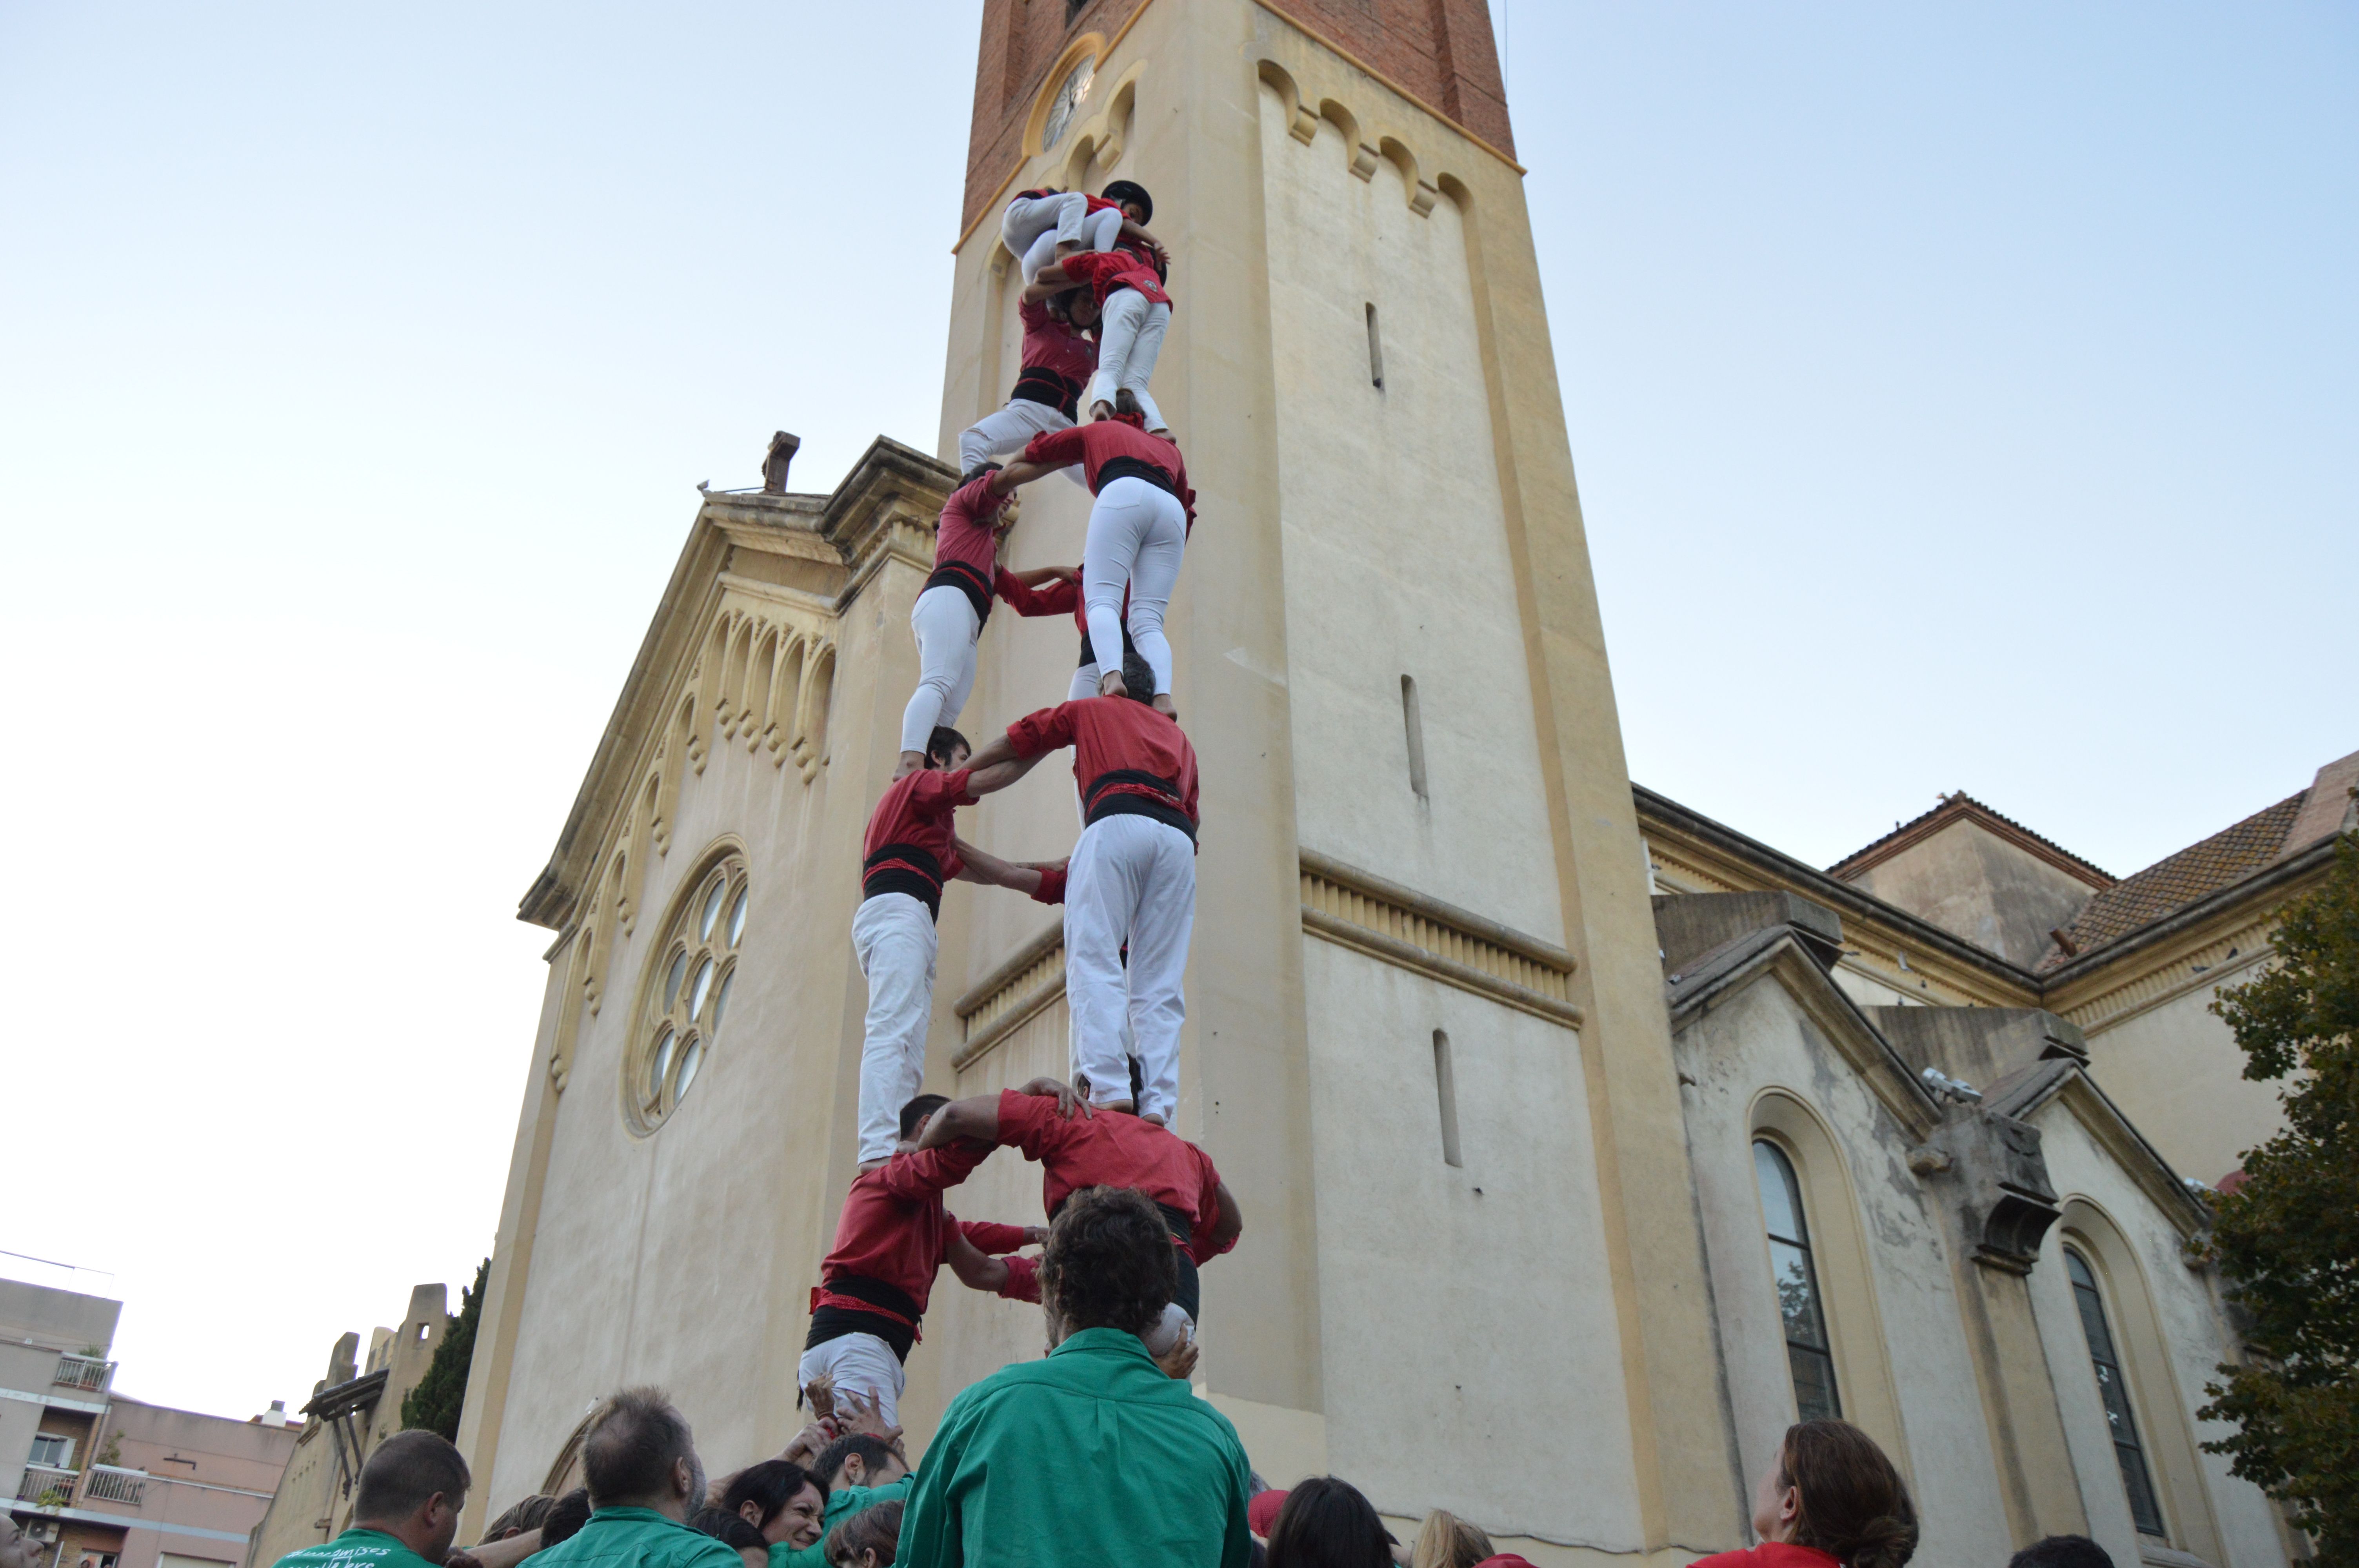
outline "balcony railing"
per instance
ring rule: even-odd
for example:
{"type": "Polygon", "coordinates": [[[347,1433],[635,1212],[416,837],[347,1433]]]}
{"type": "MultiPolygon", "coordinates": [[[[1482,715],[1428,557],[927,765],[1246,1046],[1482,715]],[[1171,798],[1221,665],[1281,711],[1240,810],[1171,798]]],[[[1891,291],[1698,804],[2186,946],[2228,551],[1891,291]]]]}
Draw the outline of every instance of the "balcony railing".
{"type": "Polygon", "coordinates": [[[98,1390],[104,1389],[115,1364],[101,1358],[71,1354],[63,1354],[52,1380],[55,1385],[87,1390],[98,1390]]]}
{"type": "Polygon", "coordinates": [[[83,1493],[84,1500],[98,1499],[137,1507],[142,1504],[145,1486],[150,1478],[145,1471],[112,1465],[92,1465],[83,1493]]]}
{"type": "Polygon", "coordinates": [[[29,1462],[26,1466],[16,1492],[16,1500],[41,1506],[63,1506],[70,1500],[78,1472],[71,1469],[29,1462]]]}

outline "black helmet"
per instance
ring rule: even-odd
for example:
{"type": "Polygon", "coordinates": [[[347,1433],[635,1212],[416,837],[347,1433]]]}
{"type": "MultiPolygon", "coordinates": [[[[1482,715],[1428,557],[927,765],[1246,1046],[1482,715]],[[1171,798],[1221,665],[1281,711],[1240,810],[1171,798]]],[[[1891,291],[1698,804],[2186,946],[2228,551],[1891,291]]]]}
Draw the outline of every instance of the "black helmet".
{"type": "Polygon", "coordinates": [[[1150,222],[1153,214],[1153,200],[1144,187],[1134,181],[1124,179],[1110,182],[1101,193],[1103,198],[1118,204],[1135,202],[1142,209],[1142,222],[1150,222]]]}

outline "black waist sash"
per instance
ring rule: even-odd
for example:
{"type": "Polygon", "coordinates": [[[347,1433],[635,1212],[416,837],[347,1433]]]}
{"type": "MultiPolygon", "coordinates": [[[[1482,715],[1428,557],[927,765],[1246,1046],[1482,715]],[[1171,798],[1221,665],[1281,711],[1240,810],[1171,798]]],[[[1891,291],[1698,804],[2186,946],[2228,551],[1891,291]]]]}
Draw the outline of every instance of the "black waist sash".
{"type": "Polygon", "coordinates": [[[805,1350],[852,1333],[868,1333],[885,1341],[904,1362],[915,1340],[916,1325],[923,1314],[913,1299],[895,1286],[867,1277],[848,1275],[822,1283],[821,1291],[869,1303],[908,1320],[903,1323],[882,1314],[823,1304],[814,1310],[805,1350]]]}
{"type": "Polygon", "coordinates": [[[1085,827],[1114,815],[1144,815],[1180,829],[1194,841],[1198,826],[1182,808],[1177,782],[1136,769],[1114,769],[1096,776],[1083,791],[1085,827]],[[1160,793],[1153,796],[1113,788],[1118,784],[1146,785],[1160,793]]]}
{"type": "Polygon", "coordinates": [[[1102,493],[1106,485],[1120,478],[1137,477],[1183,502],[1175,478],[1162,468],[1145,460],[1125,455],[1103,463],[1098,470],[1096,493],[1102,493]]]}
{"type": "Polygon", "coordinates": [[[1010,395],[1012,400],[1030,401],[1057,409],[1070,420],[1078,417],[1078,400],[1082,388],[1082,383],[1047,367],[1026,367],[1021,373],[1010,395]]]}
{"type": "Polygon", "coordinates": [[[945,585],[954,586],[962,591],[975,610],[979,622],[987,620],[993,604],[995,583],[979,569],[965,562],[949,561],[938,563],[924,585],[926,589],[945,585]]]}
{"type": "Polygon", "coordinates": [[[933,852],[922,847],[905,843],[888,843],[864,860],[864,899],[886,892],[903,892],[919,899],[938,922],[942,881],[940,861],[933,852]],[[908,861],[908,865],[886,864],[893,860],[908,861]]]}

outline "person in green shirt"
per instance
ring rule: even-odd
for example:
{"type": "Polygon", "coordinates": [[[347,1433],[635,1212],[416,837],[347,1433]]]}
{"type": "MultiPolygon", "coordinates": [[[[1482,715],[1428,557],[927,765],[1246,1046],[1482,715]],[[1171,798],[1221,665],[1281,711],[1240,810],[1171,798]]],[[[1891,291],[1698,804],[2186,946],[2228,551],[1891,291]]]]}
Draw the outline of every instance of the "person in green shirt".
{"type": "Polygon", "coordinates": [[[1117,1562],[1130,1568],[1243,1568],[1249,1561],[1247,1457],[1230,1421],[1151,1360],[1140,1336],[1158,1323],[1177,1281],[1166,1221],[1143,1194],[1101,1185],[1075,1192],[1053,1222],[1038,1273],[1050,1352],[1045,1360],[1013,1364],[963,1390],[951,1402],[928,1451],[904,1519],[896,1567],[1089,1568],[1117,1562]]]}
{"type": "Polygon", "coordinates": [[[352,1526],[333,1541],[287,1554],[278,1560],[278,1568],[442,1568],[452,1549],[472,1477],[457,1448],[435,1433],[414,1429],[394,1434],[376,1446],[361,1467],[352,1526]]]}
{"type": "Polygon", "coordinates": [[[821,1450],[810,1465],[809,1476],[822,1488],[824,1502],[818,1533],[806,1544],[799,1544],[791,1538],[778,1541],[769,1548],[767,1568],[827,1568],[826,1541],[839,1524],[872,1507],[890,1501],[906,1501],[915,1481],[897,1440],[891,1440],[868,1433],[856,1432],[844,1434],[821,1450]]]}
{"type": "Polygon", "coordinates": [[[613,1394],[592,1416],[582,1439],[582,1463],[592,1509],[589,1521],[571,1539],[535,1555],[537,1568],[745,1568],[738,1552],[718,1539],[689,1528],[686,1521],[706,1500],[706,1479],[688,1423],[660,1389],[636,1388],[613,1394]]]}

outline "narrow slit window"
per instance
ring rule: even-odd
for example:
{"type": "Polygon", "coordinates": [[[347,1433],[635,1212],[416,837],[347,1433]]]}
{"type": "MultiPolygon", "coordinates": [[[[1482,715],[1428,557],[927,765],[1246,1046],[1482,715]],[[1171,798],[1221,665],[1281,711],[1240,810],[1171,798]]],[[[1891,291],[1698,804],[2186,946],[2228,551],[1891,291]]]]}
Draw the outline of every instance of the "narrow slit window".
{"type": "Polygon", "coordinates": [[[1445,1032],[1437,1028],[1431,1035],[1444,1163],[1454,1168],[1462,1168],[1451,1043],[1445,1032]]]}
{"type": "Polygon", "coordinates": [[[1773,1281],[1788,1354],[1789,1366],[1799,1420],[1839,1419],[1842,1414],[1823,1306],[1798,1178],[1786,1153],[1766,1139],[1752,1145],[1773,1271],[1773,1281]]]}
{"type": "Polygon", "coordinates": [[[1430,798],[1419,693],[1413,676],[1404,674],[1400,680],[1410,784],[1414,794],[1421,800],[1430,798]]]}
{"type": "Polygon", "coordinates": [[[2136,1530],[2147,1536],[2169,1538],[2141,1444],[2125,1379],[2093,1271],[2078,1252],[2067,1247],[2064,1257],[2128,1502],[2136,1530]]]}
{"type": "Polygon", "coordinates": [[[1364,305],[1372,384],[1380,391],[1384,386],[1384,370],[1377,308],[1371,302],[1364,305]]]}

